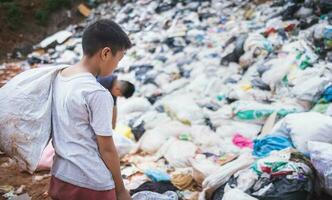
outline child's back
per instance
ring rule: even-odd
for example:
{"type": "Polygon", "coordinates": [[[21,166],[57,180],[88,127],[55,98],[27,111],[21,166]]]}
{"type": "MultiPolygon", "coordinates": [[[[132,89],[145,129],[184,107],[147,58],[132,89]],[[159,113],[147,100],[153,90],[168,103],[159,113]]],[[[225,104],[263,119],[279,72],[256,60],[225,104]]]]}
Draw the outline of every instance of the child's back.
{"type": "Polygon", "coordinates": [[[103,136],[112,136],[111,120],[112,112],[112,98],[108,91],[99,84],[91,73],[82,73],[69,77],[65,77],[59,74],[55,80],[54,85],[52,110],[53,136],[53,144],[56,152],[55,161],[52,170],[52,175],[64,181],[78,186],[85,187],[95,190],[108,190],[114,188],[114,183],[111,174],[100,157],[95,134],[103,134],[103,136]]]}

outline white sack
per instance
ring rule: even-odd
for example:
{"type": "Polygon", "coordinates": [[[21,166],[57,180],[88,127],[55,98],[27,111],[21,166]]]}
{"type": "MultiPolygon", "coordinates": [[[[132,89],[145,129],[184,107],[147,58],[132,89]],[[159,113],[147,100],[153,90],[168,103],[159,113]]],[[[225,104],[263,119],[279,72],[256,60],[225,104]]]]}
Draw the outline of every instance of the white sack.
{"type": "Polygon", "coordinates": [[[34,172],[41,157],[43,150],[46,146],[50,138],[51,128],[51,115],[52,93],[52,83],[59,71],[65,67],[44,67],[23,72],[15,77],[0,89],[0,149],[17,161],[20,169],[28,171],[31,173],[34,172]]]}
{"type": "Polygon", "coordinates": [[[164,144],[163,144],[157,154],[159,158],[160,157],[163,156],[167,160],[170,165],[171,166],[175,168],[189,167],[190,165],[190,160],[194,157],[197,150],[197,146],[191,142],[179,140],[175,138],[171,138],[164,144]]]}
{"type": "Polygon", "coordinates": [[[240,190],[235,188],[236,189],[232,189],[224,193],[224,195],[222,199],[223,200],[257,200],[257,199],[247,194],[240,190]]]}
{"type": "Polygon", "coordinates": [[[242,169],[249,167],[254,161],[253,157],[249,154],[242,154],[237,159],[222,166],[216,171],[205,179],[202,184],[203,188],[203,192],[201,193],[205,193],[206,197],[209,198],[214,191],[222,185],[226,183],[233,174],[242,169]]]}
{"type": "Polygon", "coordinates": [[[126,101],[120,102],[122,103],[118,105],[118,112],[124,115],[136,112],[144,112],[148,111],[151,107],[151,105],[147,99],[145,98],[135,97],[131,97],[133,98],[127,99],[126,101]]]}
{"type": "Polygon", "coordinates": [[[182,94],[180,95],[171,95],[168,97],[162,100],[162,105],[164,106],[165,110],[170,116],[171,118],[176,119],[185,124],[191,124],[189,125],[198,124],[204,124],[204,116],[201,108],[197,105],[192,96],[193,95],[187,94],[182,94]]]}
{"type": "Polygon", "coordinates": [[[310,157],[313,164],[319,175],[320,180],[321,184],[324,189],[328,194],[332,195],[332,144],[325,143],[323,142],[317,142],[309,141],[308,144],[309,151],[310,153],[310,157]]]}
{"type": "Polygon", "coordinates": [[[198,156],[194,159],[191,159],[190,162],[193,169],[193,177],[196,182],[200,184],[204,181],[204,179],[213,173],[217,170],[218,170],[220,166],[212,161],[208,159],[204,156],[198,156]]]}
{"type": "Polygon", "coordinates": [[[296,113],[287,115],[286,117],[276,124],[272,131],[272,135],[283,135],[287,137],[290,137],[295,147],[301,152],[308,155],[308,147],[307,143],[310,141],[317,141],[321,142],[332,143],[332,117],[324,115],[319,113],[313,112],[305,112],[303,113],[296,113]]]}
{"type": "Polygon", "coordinates": [[[146,152],[151,154],[156,152],[166,141],[169,138],[173,136],[173,137],[177,137],[178,136],[182,133],[186,133],[190,132],[190,127],[183,124],[177,121],[170,121],[167,123],[161,124],[152,129],[146,131],[140,139],[138,148],[146,152]]]}
{"type": "Polygon", "coordinates": [[[122,157],[130,153],[135,147],[136,146],[134,142],[122,135],[122,134],[114,132],[113,136],[115,147],[116,145],[117,151],[120,157],[122,157]]]}

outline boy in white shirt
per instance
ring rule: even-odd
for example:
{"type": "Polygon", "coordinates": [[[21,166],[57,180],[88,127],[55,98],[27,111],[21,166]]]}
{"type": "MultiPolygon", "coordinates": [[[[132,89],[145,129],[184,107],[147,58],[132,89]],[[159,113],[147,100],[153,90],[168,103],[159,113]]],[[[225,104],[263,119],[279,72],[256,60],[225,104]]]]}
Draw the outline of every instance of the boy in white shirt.
{"type": "Polygon", "coordinates": [[[123,57],[126,51],[131,45],[129,38],[119,25],[110,20],[100,20],[87,27],[83,34],[82,43],[83,51],[84,55],[80,62],[61,71],[56,78],[54,82],[52,113],[52,126],[53,124],[52,136],[55,153],[49,192],[50,197],[55,200],[95,200],[99,199],[108,200],[126,200],[131,199],[129,193],[125,188],[121,176],[119,158],[112,137],[112,116],[113,100],[111,94],[101,85],[97,81],[95,77],[101,77],[109,75],[116,68],[118,63],[123,57]]]}

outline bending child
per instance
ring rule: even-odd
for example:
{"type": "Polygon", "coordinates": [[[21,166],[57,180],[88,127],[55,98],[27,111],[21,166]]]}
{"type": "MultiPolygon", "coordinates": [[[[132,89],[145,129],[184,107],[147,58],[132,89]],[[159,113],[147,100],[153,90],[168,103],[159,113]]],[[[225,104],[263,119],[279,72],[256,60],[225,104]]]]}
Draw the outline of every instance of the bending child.
{"type": "Polygon", "coordinates": [[[112,127],[114,130],[116,126],[117,116],[117,97],[121,97],[130,98],[133,94],[135,91],[135,87],[131,82],[123,80],[118,80],[116,75],[109,75],[111,76],[97,78],[97,81],[104,87],[109,90],[113,98],[114,104],[113,108],[112,123],[112,127]]]}

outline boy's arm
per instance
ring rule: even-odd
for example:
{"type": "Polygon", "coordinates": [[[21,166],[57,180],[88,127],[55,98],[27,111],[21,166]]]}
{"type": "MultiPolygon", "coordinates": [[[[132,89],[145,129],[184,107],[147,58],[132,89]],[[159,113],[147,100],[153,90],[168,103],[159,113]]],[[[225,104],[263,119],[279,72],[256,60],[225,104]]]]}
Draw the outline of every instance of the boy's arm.
{"type": "Polygon", "coordinates": [[[120,166],[120,162],[116,148],[114,144],[112,136],[103,136],[97,135],[97,141],[100,154],[102,159],[109,170],[111,171],[113,179],[115,183],[115,188],[118,200],[127,200],[131,199],[131,198],[127,190],[125,189],[121,175],[120,166]]]}
{"type": "Polygon", "coordinates": [[[113,112],[112,116],[113,114],[112,121],[112,128],[115,129],[116,128],[117,116],[117,107],[116,104],[113,108],[113,112]]]}
{"type": "Polygon", "coordinates": [[[127,200],[131,199],[129,194],[126,190],[123,183],[121,176],[120,166],[120,162],[116,148],[113,141],[112,134],[112,128],[111,119],[113,111],[112,110],[113,104],[109,93],[105,91],[98,91],[88,95],[86,98],[88,103],[89,120],[91,128],[92,128],[96,136],[97,140],[98,150],[101,158],[111,173],[115,184],[115,188],[117,197],[117,200],[127,200]]]}

